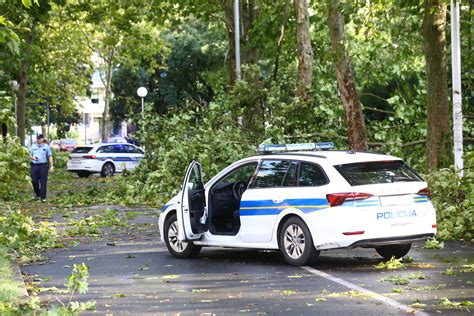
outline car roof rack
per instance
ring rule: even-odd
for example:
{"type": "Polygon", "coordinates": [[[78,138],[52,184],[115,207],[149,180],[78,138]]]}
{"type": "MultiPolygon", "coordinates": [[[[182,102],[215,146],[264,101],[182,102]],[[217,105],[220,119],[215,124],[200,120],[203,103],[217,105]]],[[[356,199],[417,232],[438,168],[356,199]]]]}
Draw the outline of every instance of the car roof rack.
{"type": "Polygon", "coordinates": [[[265,154],[283,152],[306,151],[313,151],[325,149],[330,149],[334,148],[334,143],[330,142],[319,142],[317,143],[306,143],[284,144],[260,144],[258,147],[258,151],[265,154]]]}

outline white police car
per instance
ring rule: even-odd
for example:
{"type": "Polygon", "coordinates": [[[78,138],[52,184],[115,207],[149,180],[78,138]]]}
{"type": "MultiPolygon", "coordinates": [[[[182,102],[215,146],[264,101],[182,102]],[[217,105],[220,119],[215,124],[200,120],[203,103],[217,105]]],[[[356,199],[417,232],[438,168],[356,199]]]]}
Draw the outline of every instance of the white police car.
{"type": "Polygon", "coordinates": [[[312,151],[275,153],[275,151],[326,148],[332,143],[302,144],[260,146],[261,151],[274,153],[245,158],[232,164],[220,172],[207,183],[203,183],[201,165],[196,160],[190,163],[180,192],[163,207],[159,220],[161,237],[171,254],[179,258],[191,257],[199,253],[202,246],[235,247],[267,249],[280,249],[286,261],[293,265],[305,265],[318,257],[320,250],[342,248],[365,247],[374,248],[383,258],[401,257],[407,254],[413,241],[433,237],[436,232],[436,214],[428,196],[427,184],[399,158],[375,153],[347,151],[312,151]]]}
{"type": "Polygon", "coordinates": [[[77,173],[79,177],[87,177],[93,173],[99,173],[104,177],[112,176],[114,173],[133,169],[137,166],[144,155],[144,150],[132,144],[122,143],[113,144],[107,143],[102,144],[90,145],[76,147],[71,153],[67,165],[67,171],[77,173]]]}

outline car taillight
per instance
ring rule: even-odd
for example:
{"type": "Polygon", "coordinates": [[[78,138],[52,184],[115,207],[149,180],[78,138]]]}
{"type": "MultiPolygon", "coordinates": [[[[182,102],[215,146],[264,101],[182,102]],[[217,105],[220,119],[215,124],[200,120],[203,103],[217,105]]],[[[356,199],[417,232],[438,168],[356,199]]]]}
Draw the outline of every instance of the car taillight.
{"type": "Polygon", "coordinates": [[[96,156],[94,155],[86,155],[88,156],[84,156],[81,158],[88,159],[96,159],[96,156]]]}
{"type": "Polygon", "coordinates": [[[425,196],[429,197],[431,193],[429,188],[424,188],[417,192],[418,195],[425,196]]]}
{"type": "Polygon", "coordinates": [[[326,196],[328,201],[331,206],[337,206],[342,205],[345,201],[362,200],[369,198],[373,196],[373,194],[367,193],[360,193],[358,192],[354,193],[350,192],[347,192],[343,193],[337,193],[327,194],[326,196]]]}

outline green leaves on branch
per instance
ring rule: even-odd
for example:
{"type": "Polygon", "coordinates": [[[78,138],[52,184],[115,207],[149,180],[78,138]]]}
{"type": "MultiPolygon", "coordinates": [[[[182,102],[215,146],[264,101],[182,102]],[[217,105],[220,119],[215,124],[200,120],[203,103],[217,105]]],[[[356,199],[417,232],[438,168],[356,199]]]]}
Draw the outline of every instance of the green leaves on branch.
{"type": "Polygon", "coordinates": [[[4,209],[0,209],[0,243],[15,251],[18,257],[20,262],[27,262],[36,260],[40,258],[37,254],[40,250],[55,247],[58,245],[57,234],[56,230],[51,224],[44,222],[37,223],[29,216],[18,210],[4,209]]]}
{"type": "Polygon", "coordinates": [[[16,198],[19,194],[18,189],[19,185],[29,182],[29,155],[28,150],[19,144],[18,139],[7,136],[3,141],[0,137],[0,200],[10,200],[16,198]]]}
{"type": "Polygon", "coordinates": [[[432,202],[437,212],[438,229],[438,233],[437,237],[447,240],[458,239],[464,239],[470,241],[474,241],[474,152],[470,152],[465,155],[465,163],[464,176],[459,183],[458,172],[452,167],[448,169],[442,169],[431,174],[427,178],[432,194],[432,202]]]}
{"type": "Polygon", "coordinates": [[[68,278],[65,285],[68,289],[68,291],[72,294],[76,292],[83,294],[87,293],[88,289],[88,285],[89,269],[85,262],[80,264],[74,264],[72,273],[68,278]]]}

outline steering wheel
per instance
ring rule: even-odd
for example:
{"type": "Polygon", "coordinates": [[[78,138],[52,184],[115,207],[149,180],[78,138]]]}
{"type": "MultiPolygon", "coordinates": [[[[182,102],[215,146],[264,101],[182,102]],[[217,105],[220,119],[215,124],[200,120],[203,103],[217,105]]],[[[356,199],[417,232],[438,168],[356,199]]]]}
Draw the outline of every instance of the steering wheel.
{"type": "Polygon", "coordinates": [[[239,200],[241,199],[243,194],[247,187],[247,182],[245,181],[239,181],[234,183],[232,188],[233,194],[237,201],[241,201],[239,200]]]}

